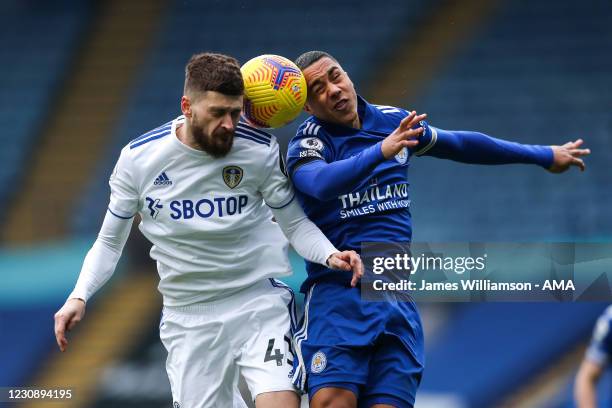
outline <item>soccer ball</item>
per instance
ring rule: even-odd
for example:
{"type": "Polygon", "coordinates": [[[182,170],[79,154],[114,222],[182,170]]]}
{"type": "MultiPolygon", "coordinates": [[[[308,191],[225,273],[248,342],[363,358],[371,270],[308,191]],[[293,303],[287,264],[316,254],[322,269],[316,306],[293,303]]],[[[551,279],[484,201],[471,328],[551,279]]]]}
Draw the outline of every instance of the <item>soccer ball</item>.
{"type": "Polygon", "coordinates": [[[243,112],[244,117],[255,126],[265,128],[276,128],[284,126],[294,120],[300,113],[306,101],[307,91],[306,82],[302,72],[293,62],[283,57],[275,55],[261,55],[250,60],[241,67],[245,88],[245,94],[243,112]]]}

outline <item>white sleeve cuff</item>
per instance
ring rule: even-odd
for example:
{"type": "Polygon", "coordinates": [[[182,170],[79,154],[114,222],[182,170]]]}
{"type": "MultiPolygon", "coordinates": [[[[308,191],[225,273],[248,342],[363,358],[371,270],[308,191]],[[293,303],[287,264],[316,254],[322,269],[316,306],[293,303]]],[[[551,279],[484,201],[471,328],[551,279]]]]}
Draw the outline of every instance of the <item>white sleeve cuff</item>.
{"type": "Polygon", "coordinates": [[[428,126],[431,131],[431,138],[429,143],[425,146],[419,150],[414,153],[414,155],[419,156],[420,156],[424,154],[432,148],[435,144],[437,140],[437,131],[434,127],[428,126]]]}

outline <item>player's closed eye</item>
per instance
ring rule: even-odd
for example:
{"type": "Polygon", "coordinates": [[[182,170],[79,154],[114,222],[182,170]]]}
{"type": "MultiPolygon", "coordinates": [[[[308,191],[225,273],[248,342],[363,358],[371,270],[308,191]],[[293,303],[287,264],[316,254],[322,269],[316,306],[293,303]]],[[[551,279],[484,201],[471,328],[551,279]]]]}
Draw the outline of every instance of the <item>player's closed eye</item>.
{"type": "Polygon", "coordinates": [[[212,113],[213,117],[218,118],[220,118],[224,116],[227,112],[224,110],[212,110],[212,113]]]}

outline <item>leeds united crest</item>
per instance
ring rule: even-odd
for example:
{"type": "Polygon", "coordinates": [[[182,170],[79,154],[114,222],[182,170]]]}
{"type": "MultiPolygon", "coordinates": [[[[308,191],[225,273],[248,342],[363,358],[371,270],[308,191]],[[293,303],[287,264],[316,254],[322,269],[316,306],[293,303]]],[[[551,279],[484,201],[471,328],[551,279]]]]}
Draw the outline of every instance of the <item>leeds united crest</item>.
{"type": "Polygon", "coordinates": [[[223,170],[222,175],[223,173],[223,179],[225,183],[229,188],[233,189],[238,186],[241,181],[243,177],[243,171],[240,167],[236,166],[226,166],[223,170]]]}

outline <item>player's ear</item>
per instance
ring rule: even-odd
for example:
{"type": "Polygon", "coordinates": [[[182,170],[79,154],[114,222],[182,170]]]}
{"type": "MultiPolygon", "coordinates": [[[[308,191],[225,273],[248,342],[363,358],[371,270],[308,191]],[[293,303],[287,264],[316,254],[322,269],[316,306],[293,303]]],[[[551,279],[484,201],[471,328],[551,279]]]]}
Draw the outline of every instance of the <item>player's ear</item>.
{"type": "Polygon", "coordinates": [[[307,101],[304,105],[303,110],[309,114],[311,114],[312,116],[312,111],[307,101]]]}
{"type": "Polygon", "coordinates": [[[192,114],[191,109],[191,102],[188,96],[183,95],[181,99],[181,110],[184,116],[188,118],[191,118],[192,114]]]}

